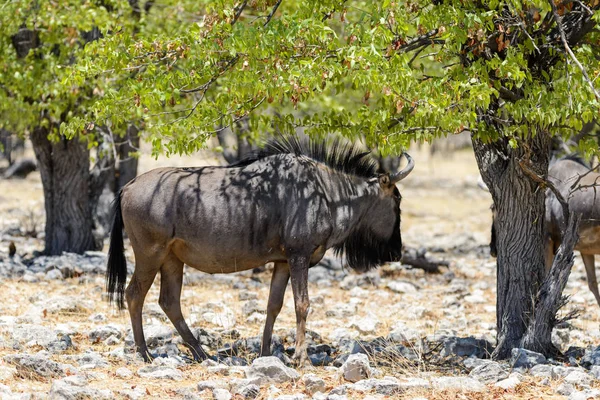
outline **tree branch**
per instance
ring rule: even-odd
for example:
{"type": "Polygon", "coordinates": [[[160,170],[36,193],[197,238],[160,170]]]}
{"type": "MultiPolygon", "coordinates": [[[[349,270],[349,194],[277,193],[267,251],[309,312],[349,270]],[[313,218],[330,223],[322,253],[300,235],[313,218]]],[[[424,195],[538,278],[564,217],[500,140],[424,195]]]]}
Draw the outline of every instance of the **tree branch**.
{"type": "MultiPolygon", "coordinates": [[[[332,16],[335,12],[335,6],[332,10],[324,14],[324,15],[321,22],[324,22],[332,16]]],[[[341,6],[345,4],[347,0],[342,0],[341,4],[338,5],[341,6]]]]}
{"type": "Polygon", "coordinates": [[[501,86],[499,90],[500,97],[506,100],[508,100],[512,102],[515,102],[525,97],[522,94],[518,93],[516,93],[510,90],[503,86],[501,86]]]}
{"type": "Polygon", "coordinates": [[[235,10],[235,14],[234,18],[231,23],[232,26],[236,23],[241,15],[242,11],[243,11],[247,4],[248,0],[244,0],[243,3],[234,9],[235,10]]]}
{"type": "MultiPolygon", "coordinates": [[[[600,93],[596,90],[585,69],[582,64],[578,61],[576,57],[572,51],[568,43],[562,22],[562,18],[559,14],[553,0],[548,0],[552,8],[554,18],[557,24],[557,27],[560,34],[561,40],[567,53],[583,74],[585,80],[590,87],[596,99],[600,101],[600,93]]],[[[587,10],[591,13],[591,10],[587,10]]]]}
{"type": "MultiPolygon", "coordinates": [[[[436,28],[424,34],[413,39],[406,43],[399,46],[396,50],[398,52],[407,52],[418,48],[424,46],[431,44],[444,44],[446,41],[439,39],[431,39],[439,33],[439,28],[436,28]]],[[[396,38],[397,41],[399,38],[396,38]]]]}
{"type": "Polygon", "coordinates": [[[578,177],[574,183],[569,187],[571,195],[575,190],[587,187],[590,187],[590,185],[582,186],[577,187],[580,181],[586,176],[594,171],[600,167],[600,162],[599,164],[590,169],[586,172],[583,174],[578,175],[578,177]]]}
{"type": "Polygon", "coordinates": [[[263,26],[264,28],[269,23],[283,0],[278,0],[277,2],[272,9],[270,13],[267,17],[266,21],[263,26]]]}
{"type": "Polygon", "coordinates": [[[553,183],[548,180],[541,177],[536,173],[529,168],[524,159],[520,159],[518,163],[524,173],[531,179],[535,182],[539,184],[543,187],[549,188],[554,194],[561,205],[562,210],[565,221],[569,221],[569,208],[567,202],[560,192],[554,185],[553,183]]]}
{"type": "Polygon", "coordinates": [[[186,94],[198,92],[203,92],[205,93],[208,89],[215,81],[232,67],[236,64],[239,59],[239,55],[236,55],[228,61],[226,65],[217,73],[210,78],[207,82],[200,86],[192,89],[181,89],[180,92],[186,94]]]}

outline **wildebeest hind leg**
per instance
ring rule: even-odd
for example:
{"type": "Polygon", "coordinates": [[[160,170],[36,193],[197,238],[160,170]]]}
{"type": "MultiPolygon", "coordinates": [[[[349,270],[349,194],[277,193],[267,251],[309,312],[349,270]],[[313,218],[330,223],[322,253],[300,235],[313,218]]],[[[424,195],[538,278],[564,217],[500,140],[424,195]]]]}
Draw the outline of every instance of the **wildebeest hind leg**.
{"type": "Polygon", "coordinates": [[[147,293],[152,284],[160,266],[149,258],[143,257],[139,257],[136,253],[136,265],[134,273],[126,290],[125,295],[131,320],[134,339],[136,350],[143,358],[145,362],[149,362],[153,359],[148,350],[145,340],[142,323],[142,312],[144,300],[147,293]]]}
{"type": "Polygon", "coordinates": [[[271,282],[267,310],[267,316],[263,334],[261,350],[261,356],[271,356],[271,343],[273,327],[276,319],[282,307],[286,288],[290,275],[289,268],[287,263],[275,263],[271,282]]]}
{"type": "Polygon", "coordinates": [[[185,344],[192,352],[195,361],[202,361],[208,357],[189,328],[182,314],[180,301],[182,288],[183,274],[183,262],[171,253],[165,260],[161,268],[161,284],[159,300],[159,304],[174,326],[183,340],[185,344]]]}
{"type": "Polygon", "coordinates": [[[589,288],[593,294],[599,306],[600,306],[600,294],[598,289],[598,285],[596,275],[594,254],[581,254],[583,261],[585,266],[588,284],[589,288]]]}
{"type": "Polygon", "coordinates": [[[310,365],[307,354],[307,346],[305,338],[306,332],[306,321],[309,309],[308,282],[309,257],[302,256],[300,257],[290,257],[289,262],[290,273],[295,306],[297,324],[296,333],[296,344],[294,358],[300,366],[310,365]]]}

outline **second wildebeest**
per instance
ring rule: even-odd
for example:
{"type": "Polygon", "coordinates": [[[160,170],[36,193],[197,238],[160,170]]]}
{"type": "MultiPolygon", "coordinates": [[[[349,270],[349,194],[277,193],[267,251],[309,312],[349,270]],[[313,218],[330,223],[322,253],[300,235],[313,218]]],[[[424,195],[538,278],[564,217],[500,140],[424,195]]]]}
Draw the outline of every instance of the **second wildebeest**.
{"type": "MultiPolygon", "coordinates": [[[[570,155],[552,162],[548,171],[548,179],[560,193],[567,202],[570,211],[581,217],[578,233],[579,237],[574,249],[580,252],[585,267],[588,286],[600,306],[600,295],[596,276],[594,254],[600,254],[600,195],[598,186],[600,182],[600,174],[590,171],[590,167],[579,157],[575,155],[570,155]]],[[[561,243],[561,233],[565,228],[564,214],[561,205],[552,190],[547,189],[545,202],[546,210],[545,216],[546,246],[546,271],[550,269],[556,252],[561,243]]],[[[491,256],[496,256],[497,247],[494,223],[492,223],[490,250],[491,256]]],[[[492,205],[493,219],[495,214],[492,205]]]]}
{"type": "Polygon", "coordinates": [[[283,303],[285,289],[291,277],[297,323],[295,357],[301,365],[307,362],[305,327],[309,304],[307,281],[309,268],[319,262],[328,248],[345,253],[348,265],[355,270],[365,271],[387,261],[399,261],[401,257],[400,212],[401,196],[395,184],[411,172],[415,162],[406,154],[408,165],[401,172],[380,174],[375,160],[357,147],[337,140],[330,143],[298,140],[293,137],[281,137],[268,143],[264,149],[229,167],[161,168],[147,172],[127,184],[117,198],[114,223],[111,235],[107,276],[109,294],[122,306],[125,297],[128,305],[136,349],[147,360],[151,359],[145,342],[142,324],[142,309],[145,297],[159,270],[162,276],[159,303],[197,360],[208,357],[184,321],[180,305],[184,264],[207,273],[230,273],[254,268],[269,262],[274,262],[261,355],[269,355],[273,325],[283,303]],[[128,234],[136,260],[135,270],[126,290],[126,262],[123,252],[122,227],[128,234]]]}

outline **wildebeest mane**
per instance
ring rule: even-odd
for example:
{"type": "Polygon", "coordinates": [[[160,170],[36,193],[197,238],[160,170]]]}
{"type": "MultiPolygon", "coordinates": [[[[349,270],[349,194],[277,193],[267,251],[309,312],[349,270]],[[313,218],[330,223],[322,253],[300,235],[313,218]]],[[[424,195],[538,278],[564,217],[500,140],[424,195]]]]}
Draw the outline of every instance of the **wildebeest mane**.
{"type": "Polygon", "coordinates": [[[393,261],[399,261],[401,257],[401,253],[402,243],[400,235],[400,215],[398,212],[394,226],[393,235],[390,239],[384,239],[376,237],[373,233],[368,230],[359,228],[350,234],[343,243],[334,247],[336,255],[344,254],[349,267],[360,272],[365,272],[370,270],[376,268],[386,262],[393,261]]]}
{"type": "Polygon", "coordinates": [[[262,149],[252,153],[240,161],[232,164],[228,167],[240,167],[248,165],[267,157],[282,154],[292,154],[298,156],[305,156],[322,163],[333,169],[344,173],[362,177],[369,178],[377,176],[379,165],[377,161],[371,156],[370,152],[364,150],[359,146],[343,140],[338,137],[330,141],[310,139],[300,139],[296,136],[284,136],[282,135],[268,141],[262,149]]]}
{"type": "Polygon", "coordinates": [[[570,154],[565,156],[558,160],[569,160],[577,163],[589,169],[590,167],[586,161],[577,153],[572,153],[570,154]]]}

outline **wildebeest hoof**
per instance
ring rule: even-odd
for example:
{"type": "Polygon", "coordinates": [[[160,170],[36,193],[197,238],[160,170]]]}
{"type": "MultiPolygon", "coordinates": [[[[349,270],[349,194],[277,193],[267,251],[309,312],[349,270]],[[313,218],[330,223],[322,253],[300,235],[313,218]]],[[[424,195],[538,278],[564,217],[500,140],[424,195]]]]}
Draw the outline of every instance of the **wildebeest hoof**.
{"type": "Polygon", "coordinates": [[[294,356],[292,360],[293,365],[297,368],[303,369],[312,368],[313,365],[307,355],[303,355],[305,356],[300,356],[298,357],[294,356]]]}
{"type": "Polygon", "coordinates": [[[205,360],[209,359],[213,361],[218,362],[218,360],[217,356],[210,356],[205,352],[202,350],[196,350],[192,349],[191,351],[193,355],[194,361],[200,363],[205,360]]]}
{"type": "Polygon", "coordinates": [[[147,350],[143,351],[138,351],[138,355],[140,355],[144,362],[148,363],[152,363],[155,357],[147,350]]]}

